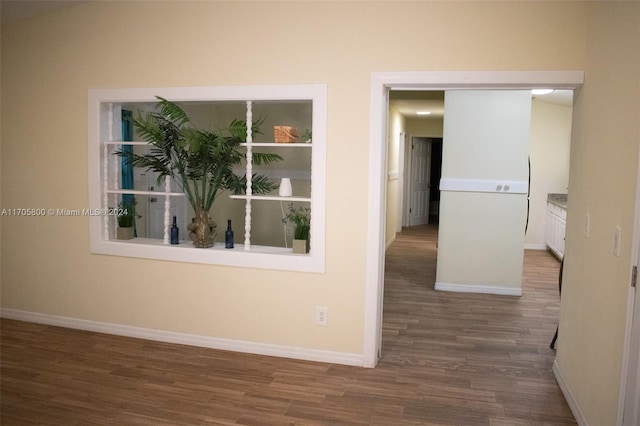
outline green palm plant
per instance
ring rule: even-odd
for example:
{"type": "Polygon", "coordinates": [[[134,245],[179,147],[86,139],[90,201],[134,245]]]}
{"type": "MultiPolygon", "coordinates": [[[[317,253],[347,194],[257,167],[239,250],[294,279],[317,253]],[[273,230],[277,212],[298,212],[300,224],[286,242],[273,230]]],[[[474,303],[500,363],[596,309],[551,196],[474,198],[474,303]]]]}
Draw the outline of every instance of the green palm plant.
{"type": "MultiPolygon", "coordinates": [[[[157,111],[138,115],[133,121],[135,129],[150,146],[147,154],[138,154],[120,151],[116,154],[125,157],[130,164],[157,173],[159,184],[165,176],[170,176],[182,190],[195,213],[194,223],[188,227],[195,247],[211,247],[215,238],[215,223],[211,220],[209,212],[216,198],[226,190],[234,194],[244,194],[247,182],[247,175],[238,175],[233,171],[246,160],[246,155],[240,150],[240,144],[246,142],[247,130],[246,122],[234,119],[226,130],[218,131],[199,129],[193,126],[187,113],[178,105],[158,96],[159,101],[157,105],[157,111]]],[[[251,177],[252,194],[265,194],[277,188],[276,184],[263,175],[255,174],[251,177]]],[[[280,155],[268,153],[253,153],[252,160],[255,165],[269,164],[283,159],[280,155]]],[[[252,135],[260,133],[259,126],[265,120],[259,120],[252,124],[252,135]]]]}
{"type": "Polygon", "coordinates": [[[292,202],[290,203],[288,208],[289,212],[284,218],[284,220],[292,223],[295,225],[294,234],[293,249],[294,253],[309,253],[309,247],[310,228],[311,212],[309,207],[301,207],[295,208],[292,202]]]}
{"type": "Polygon", "coordinates": [[[119,206],[117,219],[119,227],[133,227],[134,225],[136,215],[135,208],[136,202],[135,198],[131,200],[124,200],[119,203],[119,206]]]}
{"type": "Polygon", "coordinates": [[[301,207],[295,208],[292,202],[288,207],[289,213],[285,216],[285,220],[290,222],[295,225],[294,235],[294,239],[305,240],[309,240],[310,222],[310,208],[306,207],[301,207]]]}

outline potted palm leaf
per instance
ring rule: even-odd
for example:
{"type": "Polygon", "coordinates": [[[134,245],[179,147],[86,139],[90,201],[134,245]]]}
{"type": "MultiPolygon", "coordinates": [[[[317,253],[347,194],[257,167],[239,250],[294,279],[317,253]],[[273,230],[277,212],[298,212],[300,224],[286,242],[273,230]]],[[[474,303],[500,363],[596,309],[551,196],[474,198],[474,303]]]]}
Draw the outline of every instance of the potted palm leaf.
{"type": "MultiPolygon", "coordinates": [[[[216,225],[211,216],[210,211],[215,199],[225,191],[238,195],[245,192],[247,181],[247,175],[238,175],[233,171],[246,160],[245,154],[240,148],[241,143],[246,142],[247,126],[245,121],[233,120],[227,129],[219,131],[197,128],[192,124],[188,115],[178,104],[157,96],[158,100],[157,111],[138,115],[133,121],[135,129],[150,146],[147,154],[137,154],[121,151],[117,153],[135,167],[139,167],[157,173],[159,183],[166,176],[171,177],[183,191],[195,215],[188,227],[190,236],[195,247],[204,248],[213,246],[216,235],[216,225]]],[[[264,194],[273,190],[278,186],[264,175],[254,174],[251,178],[252,194],[264,194]]],[[[254,152],[252,158],[255,165],[267,164],[282,160],[278,154],[254,152]]],[[[259,120],[252,124],[252,135],[260,133],[259,126],[263,120],[259,120]]]]}
{"type": "Polygon", "coordinates": [[[310,208],[306,207],[301,207],[295,208],[291,202],[289,205],[289,212],[284,218],[295,225],[293,244],[293,253],[309,253],[310,214],[310,208]]]}
{"type": "Polygon", "coordinates": [[[135,209],[136,200],[133,198],[122,200],[119,204],[117,212],[117,216],[118,226],[116,234],[116,239],[125,240],[134,238],[135,209]]]}

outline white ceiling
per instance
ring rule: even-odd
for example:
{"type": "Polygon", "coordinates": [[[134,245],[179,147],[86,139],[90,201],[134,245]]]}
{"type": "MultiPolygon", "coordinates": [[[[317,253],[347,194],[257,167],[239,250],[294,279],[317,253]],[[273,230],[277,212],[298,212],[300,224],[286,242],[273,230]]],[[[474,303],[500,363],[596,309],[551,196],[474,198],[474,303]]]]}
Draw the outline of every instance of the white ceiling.
{"type": "MultiPolygon", "coordinates": [[[[408,118],[417,119],[427,119],[442,118],[444,115],[444,92],[440,91],[391,91],[389,103],[402,115],[408,118]],[[423,116],[417,115],[416,111],[431,111],[431,115],[423,116]]],[[[556,90],[548,95],[534,95],[533,99],[543,102],[566,106],[572,106],[573,102],[573,90],[556,90]]]]}

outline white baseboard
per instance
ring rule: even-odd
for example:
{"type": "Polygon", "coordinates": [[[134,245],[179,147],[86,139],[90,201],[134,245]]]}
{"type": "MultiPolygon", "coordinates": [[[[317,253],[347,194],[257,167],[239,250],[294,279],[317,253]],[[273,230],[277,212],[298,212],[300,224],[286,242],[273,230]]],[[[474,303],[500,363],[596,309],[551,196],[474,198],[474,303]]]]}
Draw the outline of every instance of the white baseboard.
{"type": "Polygon", "coordinates": [[[501,287],[495,286],[475,285],[463,284],[447,283],[435,282],[435,290],[443,291],[471,293],[492,294],[514,296],[522,296],[522,289],[519,287],[501,287]]]}
{"type": "Polygon", "coordinates": [[[355,354],[261,343],[219,338],[152,329],[65,317],[19,310],[2,308],[0,312],[0,317],[4,318],[96,332],[149,340],[222,350],[263,355],[354,366],[364,366],[364,359],[362,354],[355,354]]]}
{"type": "Polygon", "coordinates": [[[553,373],[560,388],[578,425],[583,426],[588,426],[588,423],[571,389],[556,360],[555,359],[552,368],[553,373]]]}
{"type": "Polygon", "coordinates": [[[396,235],[394,235],[390,240],[390,241],[386,243],[385,248],[386,251],[393,243],[396,239],[396,235]]]}
{"type": "Polygon", "coordinates": [[[547,250],[547,245],[545,244],[525,244],[524,248],[526,249],[524,250],[547,250]]]}

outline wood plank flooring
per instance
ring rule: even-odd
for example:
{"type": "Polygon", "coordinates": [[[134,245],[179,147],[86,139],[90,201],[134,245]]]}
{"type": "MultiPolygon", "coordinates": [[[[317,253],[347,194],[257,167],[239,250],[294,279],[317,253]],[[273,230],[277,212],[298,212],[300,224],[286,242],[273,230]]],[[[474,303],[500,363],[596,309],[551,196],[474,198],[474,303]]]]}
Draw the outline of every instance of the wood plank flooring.
{"type": "Polygon", "coordinates": [[[549,253],[533,251],[526,253],[524,297],[513,297],[434,292],[436,228],[426,226],[404,230],[387,252],[382,358],[376,369],[369,369],[220,351],[121,337],[2,319],[1,324],[1,380],[0,423],[6,425],[189,425],[214,424],[277,425],[287,424],[454,425],[562,425],[576,424],[551,372],[554,353],[548,346],[555,330],[558,311],[557,278],[559,264],[549,253]]]}

